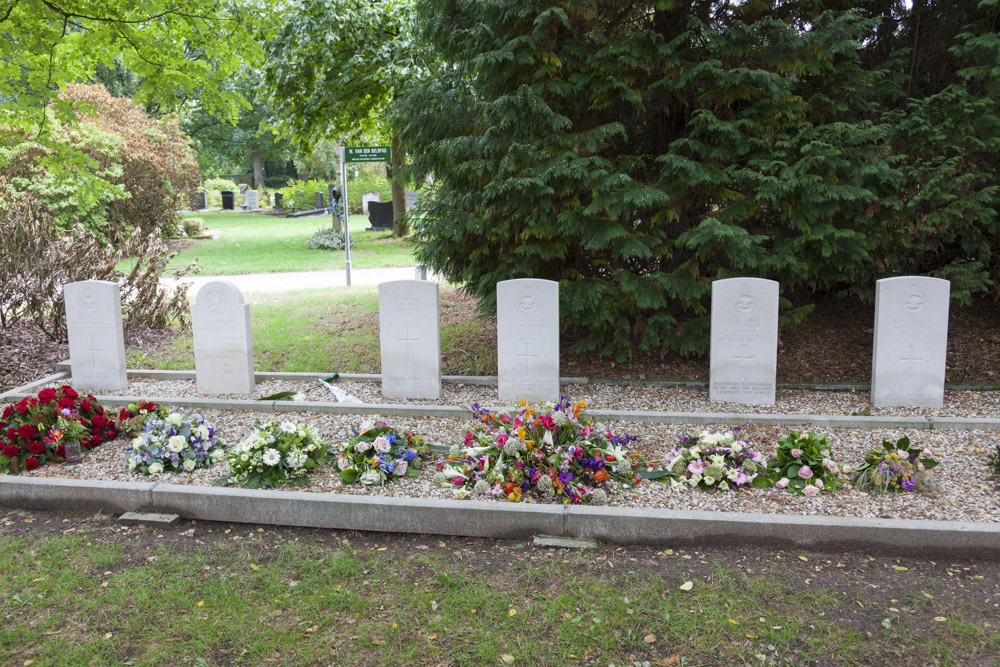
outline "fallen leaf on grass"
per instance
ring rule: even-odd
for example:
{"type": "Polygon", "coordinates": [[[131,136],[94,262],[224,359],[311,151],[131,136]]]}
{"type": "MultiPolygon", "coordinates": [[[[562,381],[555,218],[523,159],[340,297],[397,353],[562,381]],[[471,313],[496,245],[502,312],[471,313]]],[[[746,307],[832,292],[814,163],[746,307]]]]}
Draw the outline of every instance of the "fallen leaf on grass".
{"type": "Polygon", "coordinates": [[[808,558],[800,555],[800,556],[797,557],[802,561],[808,561],[808,558]]]}
{"type": "Polygon", "coordinates": [[[110,632],[109,632],[104,635],[104,639],[108,639],[112,638],[113,634],[110,632]]]}
{"type": "Polygon", "coordinates": [[[738,621],[734,619],[730,618],[726,620],[728,621],[727,622],[734,625],[738,624],[738,621]]]}
{"type": "Polygon", "coordinates": [[[893,569],[897,571],[908,571],[908,568],[904,566],[893,566],[893,569]]]}
{"type": "Polygon", "coordinates": [[[933,619],[938,622],[943,622],[947,621],[947,618],[942,616],[938,616],[933,619]]]}
{"type": "Polygon", "coordinates": [[[430,640],[435,640],[437,637],[437,635],[433,633],[427,636],[429,637],[426,637],[430,640]]]}
{"type": "Polygon", "coordinates": [[[652,644],[656,641],[656,637],[655,634],[649,634],[644,637],[644,641],[648,644],[652,644]]]}
{"type": "Polygon", "coordinates": [[[515,616],[517,614],[517,610],[514,609],[510,609],[508,612],[508,616],[511,617],[515,616]]]}
{"type": "Polygon", "coordinates": [[[681,585],[680,585],[679,589],[683,591],[691,591],[693,588],[693,582],[691,581],[686,581],[686,582],[681,585]]]}
{"type": "Polygon", "coordinates": [[[503,654],[501,657],[504,663],[508,664],[512,664],[515,660],[514,656],[510,654],[503,654]]]}

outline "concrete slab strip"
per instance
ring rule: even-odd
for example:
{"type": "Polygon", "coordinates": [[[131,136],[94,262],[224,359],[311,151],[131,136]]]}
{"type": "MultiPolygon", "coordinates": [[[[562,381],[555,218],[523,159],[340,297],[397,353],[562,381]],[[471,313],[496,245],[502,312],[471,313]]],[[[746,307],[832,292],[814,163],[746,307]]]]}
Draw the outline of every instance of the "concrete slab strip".
{"type": "Polygon", "coordinates": [[[172,513],[188,519],[340,529],[497,538],[525,538],[540,535],[628,544],[671,546],[753,545],[833,551],[860,549],[901,554],[941,554],[957,557],[1000,556],[1000,524],[945,521],[878,519],[642,509],[611,507],[565,506],[389,497],[372,497],[289,491],[266,491],[153,483],[108,482],[0,476],[0,507],[33,510],[64,510],[121,514],[128,511],[172,513]]]}

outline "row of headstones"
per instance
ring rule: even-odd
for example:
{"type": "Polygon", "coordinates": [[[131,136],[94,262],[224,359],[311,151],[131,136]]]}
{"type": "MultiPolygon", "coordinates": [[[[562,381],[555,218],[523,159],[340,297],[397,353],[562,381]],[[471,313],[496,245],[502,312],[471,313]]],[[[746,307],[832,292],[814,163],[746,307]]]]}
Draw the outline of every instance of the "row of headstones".
{"type": "MultiPolygon", "coordinates": [[[[941,407],[943,402],[950,282],[928,277],[896,277],[877,281],[871,400],[875,406],[941,407]]],[[[710,401],[770,405],[775,403],[778,317],[778,283],[756,278],[737,278],[715,281],[712,287],[710,401]]],[[[559,299],[557,282],[534,279],[517,279],[497,283],[498,392],[500,400],[556,400],[559,395],[559,299]]],[[[379,285],[380,344],[383,393],[385,397],[438,399],[441,395],[441,366],[438,283],[407,279],[379,285]]],[[[253,356],[249,309],[237,287],[226,280],[208,282],[199,290],[192,313],[198,391],[205,394],[250,393],[254,387],[253,356]]],[[[126,387],[124,347],[118,284],[112,282],[86,281],[65,285],[72,374],[77,383],[93,390],[120,390],[126,387]]]]}
{"type": "MultiPolygon", "coordinates": [[[[191,209],[196,211],[208,209],[207,192],[201,191],[190,194],[190,203],[191,209]]],[[[257,190],[247,190],[244,194],[246,198],[246,209],[255,210],[259,209],[260,196],[257,190]]],[[[362,194],[362,208],[365,215],[369,214],[369,202],[380,202],[380,192],[367,192],[362,194]]],[[[235,193],[228,191],[222,191],[222,204],[223,210],[235,210],[235,193]]],[[[406,191],[407,209],[415,208],[419,202],[419,196],[417,192],[406,191]]],[[[314,194],[316,208],[324,208],[324,195],[321,191],[314,194]]],[[[281,211],[283,204],[283,195],[275,192],[275,208],[281,211]]],[[[332,201],[334,185],[330,184],[328,188],[328,201],[332,201]]]]}

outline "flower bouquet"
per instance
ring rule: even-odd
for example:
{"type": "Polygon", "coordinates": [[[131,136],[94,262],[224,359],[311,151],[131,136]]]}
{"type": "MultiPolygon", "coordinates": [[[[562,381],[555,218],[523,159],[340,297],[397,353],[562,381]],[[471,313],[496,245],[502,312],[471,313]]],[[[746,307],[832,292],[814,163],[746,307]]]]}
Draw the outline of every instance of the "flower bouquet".
{"type": "Polygon", "coordinates": [[[675,489],[685,486],[696,487],[707,490],[712,489],[727,490],[752,486],[759,488],[769,486],[769,480],[763,475],[767,468],[767,459],[739,437],[741,429],[737,428],[730,432],[714,432],[704,431],[694,435],[686,434],[666,456],[666,469],[672,474],[666,481],[675,489]]]}
{"type": "Polygon", "coordinates": [[[74,450],[88,449],[118,436],[115,424],[104,415],[104,409],[93,396],[82,397],[71,387],[65,385],[57,389],[43,388],[36,397],[26,397],[13,406],[9,405],[5,408],[0,419],[0,473],[17,474],[22,470],[33,470],[47,462],[61,462],[65,460],[68,446],[72,459],[74,450]]]}
{"type": "Polygon", "coordinates": [[[152,414],[146,420],[141,434],[137,436],[126,450],[129,470],[149,475],[165,472],[188,472],[207,467],[225,457],[225,442],[218,438],[214,424],[206,422],[202,416],[196,414],[191,416],[171,413],[163,420],[152,414]]]}
{"type": "Polygon", "coordinates": [[[473,405],[477,425],[465,434],[463,446],[452,446],[446,461],[439,462],[433,481],[438,484],[462,488],[477,495],[503,497],[515,502],[534,498],[548,502],[605,504],[609,495],[636,485],[640,479],[635,469],[641,464],[637,453],[628,449],[635,437],[628,435],[614,435],[603,426],[583,414],[584,402],[570,403],[564,395],[557,404],[547,403],[537,407],[520,402],[520,409],[513,415],[492,412],[473,405]]]}
{"type": "Polygon", "coordinates": [[[906,491],[923,492],[929,490],[929,472],[939,464],[932,456],[931,450],[911,447],[910,440],[904,436],[895,443],[883,441],[881,450],[870,450],[863,464],[859,466],[853,479],[854,486],[861,490],[879,495],[890,492],[906,491]]]}
{"type": "Polygon", "coordinates": [[[167,419],[169,412],[164,407],[148,401],[141,400],[135,403],[131,403],[126,407],[121,408],[118,417],[118,430],[135,436],[142,432],[146,422],[154,417],[161,420],[167,419]]]}
{"type": "Polygon", "coordinates": [[[249,437],[234,447],[226,458],[231,473],[216,482],[222,484],[237,484],[247,488],[265,488],[288,484],[305,484],[307,472],[323,465],[331,452],[319,438],[312,425],[289,421],[256,422],[249,437]]]}
{"type": "Polygon", "coordinates": [[[779,439],[774,458],[769,462],[768,473],[775,487],[811,497],[818,495],[822,491],[833,492],[844,480],[844,474],[850,470],[842,468],[833,458],[826,434],[791,432],[779,439]]]}
{"type": "Polygon", "coordinates": [[[360,481],[367,485],[378,483],[383,484],[403,476],[418,477],[421,458],[427,456],[428,448],[423,439],[408,430],[398,431],[382,421],[364,423],[352,429],[354,436],[349,442],[342,445],[336,457],[340,476],[345,485],[360,481]]]}

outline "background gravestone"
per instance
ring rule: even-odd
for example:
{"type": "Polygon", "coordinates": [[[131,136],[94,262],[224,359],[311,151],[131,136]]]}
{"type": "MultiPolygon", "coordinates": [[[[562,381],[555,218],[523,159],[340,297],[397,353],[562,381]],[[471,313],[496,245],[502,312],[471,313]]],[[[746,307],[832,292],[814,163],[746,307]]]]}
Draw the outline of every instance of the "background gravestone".
{"type": "Polygon", "coordinates": [[[192,314],[195,362],[198,391],[204,394],[250,394],[255,386],[249,306],[245,303],[241,292],[233,283],[223,280],[207,282],[198,292],[192,314]]]}
{"type": "Polygon", "coordinates": [[[439,399],[441,394],[439,307],[437,283],[414,280],[400,280],[379,284],[379,310],[382,392],[385,397],[439,399]]]}
{"type": "Polygon", "coordinates": [[[227,190],[221,192],[222,204],[222,210],[235,210],[235,193],[227,190]]]}
{"type": "Polygon", "coordinates": [[[497,283],[498,393],[500,400],[557,401],[559,396],[559,291],[557,282],[537,279],[515,279],[497,283]]]}
{"type": "Polygon", "coordinates": [[[369,203],[369,221],[372,226],[370,230],[392,230],[393,226],[393,207],[392,202],[379,203],[373,201],[369,203]]]}
{"type": "Polygon", "coordinates": [[[251,211],[260,209],[259,196],[259,191],[253,190],[248,190],[245,194],[246,208],[251,211]]]}
{"type": "Polygon", "coordinates": [[[411,191],[406,191],[407,211],[414,209],[418,206],[419,202],[419,193],[411,191]]]}
{"type": "Polygon", "coordinates": [[[283,201],[284,195],[280,192],[274,192],[274,210],[283,210],[283,201]]]}
{"type": "Polygon", "coordinates": [[[322,192],[316,192],[314,196],[314,201],[315,205],[314,208],[319,209],[324,207],[324,197],[322,192]]]}
{"type": "Polygon", "coordinates": [[[192,210],[199,211],[207,208],[207,196],[205,192],[193,192],[190,197],[190,205],[192,210]]]}
{"type": "Polygon", "coordinates": [[[362,204],[362,210],[364,215],[369,215],[369,203],[373,201],[378,203],[380,200],[380,193],[371,191],[363,193],[361,198],[362,204]]]}
{"type": "Polygon", "coordinates": [[[876,301],[871,396],[873,405],[880,407],[898,406],[909,407],[942,408],[946,366],[950,287],[949,280],[928,277],[904,276],[878,280],[876,284],[876,301]]]}
{"type": "Polygon", "coordinates": [[[74,386],[92,391],[119,391],[127,388],[126,360],[125,355],[120,290],[119,285],[114,282],[90,280],[66,284],[64,288],[71,370],[74,386]]]}
{"type": "Polygon", "coordinates": [[[712,297],[710,359],[710,402],[726,401],[748,404],[773,405],[775,401],[778,311],[778,282],[756,278],[732,278],[712,282],[712,297]]]}

